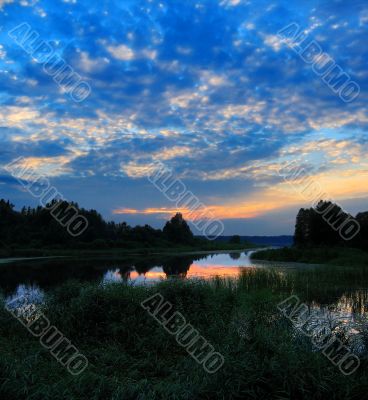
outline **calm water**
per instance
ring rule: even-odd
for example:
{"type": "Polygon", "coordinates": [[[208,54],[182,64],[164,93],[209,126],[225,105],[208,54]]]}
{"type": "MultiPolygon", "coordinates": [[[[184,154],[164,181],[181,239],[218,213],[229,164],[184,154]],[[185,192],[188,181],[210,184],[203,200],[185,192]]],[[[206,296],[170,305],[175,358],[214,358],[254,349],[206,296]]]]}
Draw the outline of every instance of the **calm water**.
{"type": "Polygon", "coordinates": [[[106,284],[116,282],[125,282],[132,285],[149,284],[173,277],[188,278],[211,278],[215,276],[237,276],[241,268],[254,267],[255,263],[250,261],[249,257],[252,251],[221,254],[199,254],[177,256],[129,257],[122,259],[70,259],[66,258],[60,259],[35,259],[25,260],[19,259],[7,260],[0,263],[0,288],[6,294],[13,297],[25,292],[39,296],[43,291],[58,285],[66,281],[73,279],[80,281],[99,281],[106,284]]]}
{"type": "Polygon", "coordinates": [[[69,280],[75,280],[89,282],[98,282],[105,284],[123,282],[132,285],[153,284],[162,280],[174,278],[191,279],[209,279],[216,276],[229,277],[237,277],[241,269],[270,267],[270,264],[251,261],[250,256],[254,251],[249,250],[242,252],[221,253],[213,254],[190,254],[178,256],[169,256],[161,255],[146,257],[126,257],[122,259],[87,258],[81,259],[63,258],[7,259],[0,260],[0,288],[9,301],[23,294],[33,302],[42,302],[45,292],[69,280]]]}
{"type": "Polygon", "coordinates": [[[189,256],[183,257],[176,257],[165,261],[163,265],[156,265],[147,271],[141,271],[133,266],[131,270],[122,273],[119,268],[111,269],[104,274],[103,282],[121,282],[126,281],[135,284],[147,284],[152,283],[172,277],[193,278],[211,278],[215,276],[225,276],[234,277],[238,275],[241,268],[247,268],[252,267],[256,264],[251,261],[249,257],[252,252],[245,252],[241,253],[214,254],[202,256],[197,256],[199,259],[194,259],[189,256]]]}
{"type": "MultiPolygon", "coordinates": [[[[15,260],[10,263],[0,263],[0,289],[4,293],[8,303],[22,295],[26,296],[28,301],[36,304],[42,302],[47,291],[71,279],[81,281],[107,284],[120,282],[132,285],[152,284],[161,280],[176,278],[184,279],[211,278],[215,276],[236,277],[242,269],[264,268],[269,269],[275,268],[283,274],[294,272],[298,274],[303,270],[317,267],[292,263],[271,263],[251,261],[249,257],[252,251],[221,254],[197,254],[176,256],[128,257],[121,259],[73,259],[63,258],[53,259],[15,260]]],[[[334,274],[325,274],[321,268],[317,273],[321,275],[321,280],[314,281],[311,286],[306,282],[308,302],[311,310],[319,321],[325,320],[327,324],[342,322],[354,327],[359,325],[358,331],[367,330],[368,339],[368,273],[361,276],[361,271],[357,271],[358,276],[352,275],[339,277],[334,274]],[[327,275],[328,279],[324,284],[327,275]]],[[[274,283],[270,280],[269,287],[279,291],[279,287],[273,287],[274,283]]]]}

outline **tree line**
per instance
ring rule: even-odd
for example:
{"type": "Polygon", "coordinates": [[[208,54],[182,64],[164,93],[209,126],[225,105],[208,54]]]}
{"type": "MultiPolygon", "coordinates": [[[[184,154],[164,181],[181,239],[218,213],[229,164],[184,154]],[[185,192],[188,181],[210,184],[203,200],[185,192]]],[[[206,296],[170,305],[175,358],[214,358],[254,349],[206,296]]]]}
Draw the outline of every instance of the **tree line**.
{"type": "Polygon", "coordinates": [[[166,245],[172,243],[183,245],[193,245],[196,240],[187,223],[180,213],[176,214],[165,226],[162,230],[154,228],[148,225],[131,227],[126,222],[116,223],[112,221],[106,222],[100,213],[93,209],[89,210],[82,208],[74,202],[59,201],[58,210],[59,214],[57,220],[51,215],[50,210],[54,204],[53,202],[44,207],[40,206],[35,208],[24,207],[19,211],[15,210],[14,205],[8,200],[0,199],[0,246],[37,248],[48,247],[79,247],[94,248],[115,247],[124,248],[166,245]],[[68,218],[68,210],[72,206],[78,210],[78,214],[84,216],[88,222],[88,227],[80,237],[76,238],[70,235],[66,229],[59,223],[68,218]]]}
{"type": "Polygon", "coordinates": [[[302,208],[297,214],[294,239],[294,244],[298,246],[339,246],[354,247],[368,250],[368,212],[360,212],[355,217],[345,211],[337,204],[330,201],[325,201],[321,200],[314,208],[302,208]]]}

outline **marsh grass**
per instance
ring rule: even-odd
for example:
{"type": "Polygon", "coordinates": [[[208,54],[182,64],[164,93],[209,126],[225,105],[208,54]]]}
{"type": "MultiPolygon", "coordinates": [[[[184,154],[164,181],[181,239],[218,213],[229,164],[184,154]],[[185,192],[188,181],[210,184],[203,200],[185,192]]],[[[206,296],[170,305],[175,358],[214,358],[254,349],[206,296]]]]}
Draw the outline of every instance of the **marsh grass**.
{"type": "Polygon", "coordinates": [[[210,281],[188,281],[171,279],[154,286],[134,287],[122,284],[100,285],[71,282],[51,291],[42,310],[54,325],[77,346],[90,362],[88,369],[77,378],[69,375],[10,314],[1,307],[0,316],[0,394],[3,399],[52,400],[71,399],[75,400],[142,399],[356,399],[364,398],[368,385],[367,365],[365,359],[355,375],[347,378],[321,354],[312,351],[308,340],[295,337],[292,327],[277,310],[278,303],[293,292],[305,298],[322,295],[323,284],[336,285],[343,292],[343,279],[353,286],[368,275],[362,271],[356,276],[348,269],[331,275],[331,271],[315,269],[290,273],[274,270],[259,270],[247,269],[236,279],[217,278],[210,281]],[[142,301],[157,292],[172,303],[176,311],[180,311],[185,317],[225,358],[225,365],[214,375],[207,374],[187,353],[140,305],[142,301]]]}
{"type": "Polygon", "coordinates": [[[252,254],[251,258],[257,260],[293,262],[316,264],[326,264],[338,266],[364,266],[368,267],[368,252],[358,249],[343,247],[285,247],[278,249],[272,249],[260,250],[252,254]]]}

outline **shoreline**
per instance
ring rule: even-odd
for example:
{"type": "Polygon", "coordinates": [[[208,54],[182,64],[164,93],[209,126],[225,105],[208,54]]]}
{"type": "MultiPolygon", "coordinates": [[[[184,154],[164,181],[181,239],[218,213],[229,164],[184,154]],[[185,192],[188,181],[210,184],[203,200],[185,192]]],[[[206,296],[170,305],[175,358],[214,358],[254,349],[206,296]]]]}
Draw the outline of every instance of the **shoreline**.
{"type": "Polygon", "coordinates": [[[25,261],[44,260],[49,259],[72,258],[78,258],[85,257],[87,258],[96,256],[100,258],[101,257],[108,257],[112,258],[123,257],[137,257],[160,256],[170,256],[174,257],[178,256],[195,255],[204,255],[217,254],[240,253],[245,252],[256,251],[260,249],[256,247],[252,247],[250,248],[235,249],[213,250],[202,250],[173,251],[165,252],[161,251],[149,253],[139,252],[122,252],[124,253],[112,252],[108,253],[99,251],[83,252],[78,254],[60,255],[54,255],[35,257],[29,256],[31,257],[0,257],[0,265],[12,263],[12,262],[25,261]]]}

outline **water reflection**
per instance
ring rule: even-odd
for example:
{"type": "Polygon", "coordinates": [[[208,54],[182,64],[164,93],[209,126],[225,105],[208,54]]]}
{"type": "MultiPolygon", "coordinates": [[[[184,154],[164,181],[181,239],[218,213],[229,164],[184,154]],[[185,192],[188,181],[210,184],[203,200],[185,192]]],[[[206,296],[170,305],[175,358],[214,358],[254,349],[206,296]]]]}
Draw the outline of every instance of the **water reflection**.
{"type": "MultiPolygon", "coordinates": [[[[294,321],[295,334],[302,337],[306,335],[313,339],[311,343],[313,350],[319,351],[330,343],[335,342],[339,343],[339,346],[347,346],[348,351],[360,357],[366,357],[368,348],[368,319],[365,313],[356,312],[355,303],[348,300],[348,303],[341,307],[341,303],[348,298],[346,297],[336,304],[330,305],[325,305],[314,302],[309,305],[309,310],[298,317],[294,321]]],[[[366,297],[367,291],[364,295],[366,297]]]]}
{"type": "MultiPolygon", "coordinates": [[[[245,269],[250,271],[256,268],[261,268],[278,271],[278,275],[283,277],[282,281],[267,280],[266,285],[275,292],[285,290],[289,292],[295,289],[285,278],[296,271],[300,279],[295,280],[298,291],[305,287],[303,300],[313,308],[328,310],[332,317],[339,318],[341,322],[348,323],[352,318],[361,324],[361,318],[368,313],[368,284],[364,285],[364,279],[368,280],[368,275],[356,274],[338,276],[336,271],[328,275],[328,281],[312,279],[314,275],[302,274],[300,268],[312,268],[295,264],[252,262],[249,258],[252,251],[217,254],[196,254],[177,256],[168,256],[126,257],[122,259],[73,259],[39,260],[0,265],[0,287],[8,302],[22,295],[34,303],[42,303],[44,296],[44,290],[48,290],[70,280],[100,282],[104,285],[112,283],[126,283],[132,285],[152,284],[161,280],[174,278],[185,279],[203,278],[208,279],[215,276],[236,277],[240,271],[245,269]]],[[[316,271],[317,277],[322,271],[316,271]]],[[[257,285],[256,281],[250,285],[257,285]]]]}
{"type": "Polygon", "coordinates": [[[30,285],[20,284],[16,289],[16,291],[5,299],[5,303],[8,309],[18,309],[22,307],[29,305],[36,305],[41,304],[44,300],[45,293],[41,288],[36,285],[30,285]]]}
{"type": "Polygon", "coordinates": [[[114,270],[110,270],[106,272],[102,280],[103,285],[104,284],[115,283],[119,283],[124,281],[122,274],[119,268],[114,270]]]}
{"type": "Polygon", "coordinates": [[[201,278],[208,279],[217,276],[221,276],[234,277],[238,275],[240,268],[248,268],[252,266],[249,256],[245,253],[231,253],[229,254],[216,254],[201,256],[180,256],[168,258],[162,261],[162,265],[153,265],[148,261],[137,262],[128,270],[114,268],[106,271],[102,279],[103,283],[129,282],[133,284],[148,284],[173,277],[180,278],[201,278]]]}

